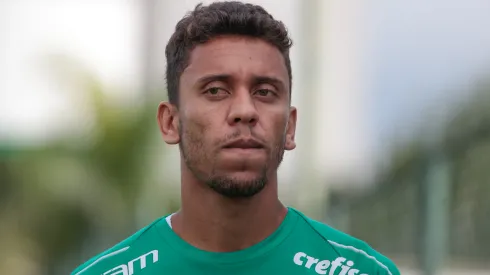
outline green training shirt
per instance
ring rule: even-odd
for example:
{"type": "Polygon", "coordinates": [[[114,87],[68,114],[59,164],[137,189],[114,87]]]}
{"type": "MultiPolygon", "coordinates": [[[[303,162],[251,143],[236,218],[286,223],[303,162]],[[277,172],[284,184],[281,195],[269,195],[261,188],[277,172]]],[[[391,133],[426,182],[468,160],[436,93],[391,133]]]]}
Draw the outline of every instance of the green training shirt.
{"type": "Polygon", "coordinates": [[[288,213],[279,228],[271,235],[261,242],[246,249],[234,252],[226,253],[209,252],[198,249],[189,244],[175,234],[170,225],[170,216],[162,217],[112,248],[93,258],[73,271],[71,275],[186,275],[194,274],[207,275],[276,275],[296,275],[317,274],[340,275],[400,275],[399,271],[392,261],[374,250],[364,242],[307,217],[296,209],[288,208],[288,213]]]}

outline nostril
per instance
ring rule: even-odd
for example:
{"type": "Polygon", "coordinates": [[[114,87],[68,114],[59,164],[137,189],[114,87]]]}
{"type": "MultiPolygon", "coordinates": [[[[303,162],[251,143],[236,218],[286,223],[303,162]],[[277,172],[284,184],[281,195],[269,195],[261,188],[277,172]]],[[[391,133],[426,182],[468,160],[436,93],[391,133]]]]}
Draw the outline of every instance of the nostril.
{"type": "Polygon", "coordinates": [[[233,123],[235,124],[239,123],[254,124],[259,120],[256,118],[245,119],[238,117],[237,117],[233,119],[233,123]]]}

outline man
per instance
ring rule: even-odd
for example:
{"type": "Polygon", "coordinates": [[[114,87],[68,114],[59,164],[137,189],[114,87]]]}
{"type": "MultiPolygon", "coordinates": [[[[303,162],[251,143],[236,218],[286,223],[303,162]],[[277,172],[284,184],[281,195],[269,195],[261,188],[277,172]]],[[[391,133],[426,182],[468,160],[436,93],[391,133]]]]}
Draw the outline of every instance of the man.
{"type": "Polygon", "coordinates": [[[157,220],[130,237],[76,269],[72,275],[126,275],[201,274],[205,275],[264,274],[298,275],[303,274],[358,275],[398,275],[399,271],[391,261],[371,248],[365,243],[309,218],[293,208],[285,207],[278,199],[277,169],[282,161],[284,150],[294,150],[297,112],[291,105],[291,70],[289,51],[292,44],[284,25],[277,21],[260,6],[235,2],[218,2],[207,6],[199,5],[179,22],[166,48],[168,96],[169,101],[159,104],[157,119],[164,141],[169,144],[179,144],[181,156],[181,183],[182,207],[178,212],[157,220]]]}

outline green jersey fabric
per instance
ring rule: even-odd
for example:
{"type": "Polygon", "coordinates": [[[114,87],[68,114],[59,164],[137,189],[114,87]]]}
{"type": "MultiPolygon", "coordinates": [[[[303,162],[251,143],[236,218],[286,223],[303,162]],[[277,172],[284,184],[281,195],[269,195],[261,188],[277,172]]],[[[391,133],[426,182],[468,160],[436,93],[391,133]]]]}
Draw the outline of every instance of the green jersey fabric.
{"type": "Polygon", "coordinates": [[[393,262],[373,249],[364,242],[307,217],[296,209],[288,208],[288,213],[279,228],[271,235],[260,243],[243,250],[227,253],[208,252],[196,248],[181,239],[172,229],[168,217],[162,217],[112,248],[93,258],[73,271],[71,275],[168,275],[172,274],[185,275],[197,274],[206,275],[276,275],[296,275],[317,274],[340,275],[400,275],[399,271],[393,262]]]}

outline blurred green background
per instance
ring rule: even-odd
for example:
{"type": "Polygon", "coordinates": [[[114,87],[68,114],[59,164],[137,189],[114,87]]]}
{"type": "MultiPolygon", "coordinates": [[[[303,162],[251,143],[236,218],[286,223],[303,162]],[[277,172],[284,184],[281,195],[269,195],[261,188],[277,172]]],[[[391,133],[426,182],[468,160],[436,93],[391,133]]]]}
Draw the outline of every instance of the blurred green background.
{"type": "Polygon", "coordinates": [[[59,138],[38,146],[20,146],[1,144],[0,151],[0,222],[0,242],[5,249],[0,250],[0,274],[32,274],[30,270],[20,271],[24,268],[30,268],[30,261],[41,267],[40,274],[66,274],[67,270],[81,263],[82,259],[90,257],[123,239],[156,217],[177,210],[180,202],[176,191],[166,187],[165,176],[158,179],[152,177],[151,172],[155,167],[151,158],[156,154],[165,155],[165,148],[159,139],[156,117],[156,110],[159,100],[123,106],[115,104],[107,94],[97,77],[83,70],[82,66],[65,57],[51,56],[50,63],[64,80],[73,85],[73,90],[80,91],[86,96],[84,101],[77,100],[77,107],[90,108],[93,121],[89,132],[80,136],[59,138]],[[138,213],[140,207],[144,213],[138,213]]]}

